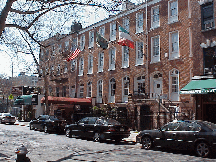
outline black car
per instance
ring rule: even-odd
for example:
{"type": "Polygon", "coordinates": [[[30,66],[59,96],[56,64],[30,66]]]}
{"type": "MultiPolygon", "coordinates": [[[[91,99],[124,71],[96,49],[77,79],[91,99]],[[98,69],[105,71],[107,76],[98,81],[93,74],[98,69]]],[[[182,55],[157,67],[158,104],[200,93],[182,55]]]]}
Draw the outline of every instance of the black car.
{"type": "Polygon", "coordinates": [[[67,138],[68,137],[76,136],[80,137],[91,138],[95,141],[97,141],[109,139],[114,140],[117,142],[121,141],[123,138],[127,138],[130,134],[129,128],[127,126],[123,125],[119,122],[111,118],[99,117],[85,117],[74,124],[66,125],[65,130],[67,138]]]}
{"type": "Polygon", "coordinates": [[[55,116],[44,115],[40,115],[37,119],[31,120],[29,124],[30,128],[30,130],[37,130],[44,131],[46,133],[54,131],[57,132],[64,132],[64,127],[65,129],[66,122],[65,120],[61,120],[59,119],[55,116]]]}
{"type": "Polygon", "coordinates": [[[211,123],[211,122],[196,120],[189,120],[185,121],[174,121],[169,123],[165,125],[159,129],[153,130],[144,130],[139,133],[136,138],[137,142],[142,144],[142,148],[146,149],[150,149],[154,146],[158,146],[170,148],[175,149],[186,150],[190,150],[195,151],[196,154],[201,157],[205,157],[209,156],[209,154],[215,150],[216,142],[216,124],[211,123]]]}

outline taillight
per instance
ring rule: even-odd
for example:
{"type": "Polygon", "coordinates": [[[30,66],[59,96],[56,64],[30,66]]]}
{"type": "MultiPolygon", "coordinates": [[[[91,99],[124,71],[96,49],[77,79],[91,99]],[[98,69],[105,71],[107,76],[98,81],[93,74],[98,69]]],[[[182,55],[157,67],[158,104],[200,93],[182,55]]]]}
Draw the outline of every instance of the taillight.
{"type": "Polygon", "coordinates": [[[117,131],[112,127],[111,127],[106,131],[110,132],[117,131]]]}

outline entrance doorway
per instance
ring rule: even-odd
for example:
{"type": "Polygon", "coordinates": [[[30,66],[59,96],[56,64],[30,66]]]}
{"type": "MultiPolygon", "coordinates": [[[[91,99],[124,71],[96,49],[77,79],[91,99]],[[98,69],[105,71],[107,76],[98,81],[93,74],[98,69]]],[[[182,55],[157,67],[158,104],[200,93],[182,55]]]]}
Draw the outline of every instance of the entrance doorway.
{"type": "Polygon", "coordinates": [[[205,104],[203,108],[204,109],[203,112],[203,119],[204,121],[208,121],[216,124],[216,105],[214,104],[205,104]]]}

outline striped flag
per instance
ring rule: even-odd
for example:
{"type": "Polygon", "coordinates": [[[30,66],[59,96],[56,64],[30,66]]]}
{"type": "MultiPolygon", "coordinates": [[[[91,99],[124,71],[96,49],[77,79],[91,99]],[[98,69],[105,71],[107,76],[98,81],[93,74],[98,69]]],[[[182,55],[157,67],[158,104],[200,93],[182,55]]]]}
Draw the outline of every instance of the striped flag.
{"type": "Polygon", "coordinates": [[[66,61],[70,62],[68,61],[72,60],[78,56],[78,55],[81,51],[77,48],[76,49],[66,61]]]}
{"type": "Polygon", "coordinates": [[[119,39],[117,43],[120,45],[125,46],[126,46],[130,47],[134,49],[134,43],[128,31],[126,31],[123,27],[119,26],[119,39]]]}

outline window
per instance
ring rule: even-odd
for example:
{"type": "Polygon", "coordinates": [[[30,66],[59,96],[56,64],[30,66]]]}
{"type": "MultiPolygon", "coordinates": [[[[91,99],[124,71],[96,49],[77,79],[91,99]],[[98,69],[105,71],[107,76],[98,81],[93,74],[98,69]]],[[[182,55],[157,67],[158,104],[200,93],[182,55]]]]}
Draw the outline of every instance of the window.
{"type": "Polygon", "coordinates": [[[172,0],[174,1],[170,1],[169,4],[169,12],[168,10],[169,18],[169,23],[177,22],[178,20],[178,1],[176,0],[172,0]]]}
{"type": "Polygon", "coordinates": [[[135,90],[134,89],[135,93],[141,94],[139,93],[145,93],[145,76],[139,76],[135,78],[134,82],[135,90]]]}
{"type": "Polygon", "coordinates": [[[105,27],[103,26],[104,27],[100,27],[99,30],[99,34],[104,37],[105,35],[105,27]]]}
{"type": "Polygon", "coordinates": [[[122,67],[125,68],[129,67],[129,47],[127,46],[122,46],[122,67]]]}
{"type": "Polygon", "coordinates": [[[129,86],[130,82],[130,81],[129,77],[124,77],[123,80],[123,102],[128,102],[129,86]]]}
{"type": "Polygon", "coordinates": [[[209,3],[205,4],[201,6],[202,22],[202,30],[206,30],[210,29],[214,27],[214,14],[213,3],[209,3]]]}
{"type": "Polygon", "coordinates": [[[70,97],[75,98],[76,96],[76,92],[75,85],[71,86],[71,93],[70,97]]]}
{"type": "Polygon", "coordinates": [[[80,84],[79,93],[79,97],[82,98],[84,97],[84,84],[80,84]]]}
{"type": "Polygon", "coordinates": [[[62,44],[59,44],[58,47],[58,52],[61,53],[62,51],[62,44]]]}
{"type": "Polygon", "coordinates": [[[80,39],[80,49],[81,51],[84,50],[85,44],[85,35],[83,34],[80,39]]]}
{"type": "Polygon", "coordinates": [[[110,78],[109,91],[109,101],[110,103],[114,103],[115,101],[115,95],[116,83],[114,78],[112,78],[111,80],[110,78]]]}
{"type": "Polygon", "coordinates": [[[56,87],[56,97],[59,97],[59,87],[56,87]]]}
{"type": "Polygon", "coordinates": [[[88,74],[92,74],[93,72],[93,56],[91,55],[89,55],[88,60],[88,74]]]}
{"type": "Polygon", "coordinates": [[[63,86],[62,93],[62,97],[66,97],[66,86],[63,86]]]}
{"type": "Polygon", "coordinates": [[[65,62],[64,69],[64,73],[67,73],[68,69],[67,66],[67,62],[65,62]]]}
{"type": "Polygon", "coordinates": [[[65,41],[65,51],[68,51],[69,49],[69,40],[65,41]]]}
{"type": "Polygon", "coordinates": [[[139,33],[143,32],[143,13],[137,13],[136,16],[136,33],[139,33]]]}
{"type": "Polygon", "coordinates": [[[87,85],[87,97],[91,97],[92,93],[92,82],[88,82],[87,85]]]}
{"type": "Polygon", "coordinates": [[[54,74],[54,66],[51,66],[50,69],[50,75],[53,76],[54,74]]]}
{"type": "Polygon", "coordinates": [[[169,58],[172,59],[179,58],[179,33],[177,32],[174,32],[170,33],[170,54],[169,58]]]}
{"type": "Polygon", "coordinates": [[[98,72],[103,72],[104,58],[104,53],[103,52],[99,52],[98,61],[98,72]]]}
{"type": "Polygon", "coordinates": [[[152,57],[151,58],[151,62],[156,62],[160,61],[160,49],[159,36],[155,36],[157,37],[153,37],[151,41],[152,41],[151,46],[152,50],[151,48],[151,53],[152,57]]]}
{"type": "Polygon", "coordinates": [[[98,82],[97,91],[98,89],[97,96],[97,103],[102,103],[103,87],[103,82],[104,81],[100,80],[98,82]]]}
{"type": "Polygon", "coordinates": [[[136,65],[143,65],[143,42],[137,41],[136,44],[136,65]]]}
{"type": "Polygon", "coordinates": [[[123,28],[127,31],[129,32],[130,30],[130,23],[129,25],[130,20],[128,18],[124,18],[123,21],[123,28]]]}
{"type": "Polygon", "coordinates": [[[84,63],[84,61],[82,57],[81,57],[79,61],[79,74],[80,76],[83,75],[84,63]]]}
{"type": "Polygon", "coordinates": [[[92,48],[94,45],[94,31],[90,31],[89,34],[89,48],[92,48]]]}
{"type": "Polygon", "coordinates": [[[75,51],[75,50],[77,47],[77,37],[76,37],[72,39],[72,42],[71,51],[75,51]]]}
{"type": "Polygon", "coordinates": [[[110,41],[115,41],[116,39],[116,22],[112,22],[111,24],[110,22],[110,41]]]}
{"type": "Polygon", "coordinates": [[[151,10],[151,26],[152,28],[156,28],[160,26],[159,21],[159,6],[155,6],[157,7],[153,7],[151,10]]]}
{"type": "Polygon", "coordinates": [[[76,59],[73,59],[71,62],[71,72],[75,71],[76,67],[76,59]]]}
{"type": "Polygon", "coordinates": [[[175,69],[171,71],[170,74],[170,97],[171,101],[179,101],[179,71],[175,69]]]}
{"type": "Polygon", "coordinates": [[[59,63],[58,65],[57,70],[57,75],[60,75],[61,68],[59,63]]]}
{"type": "Polygon", "coordinates": [[[115,70],[115,48],[111,48],[109,51],[109,70],[115,70]]]}

